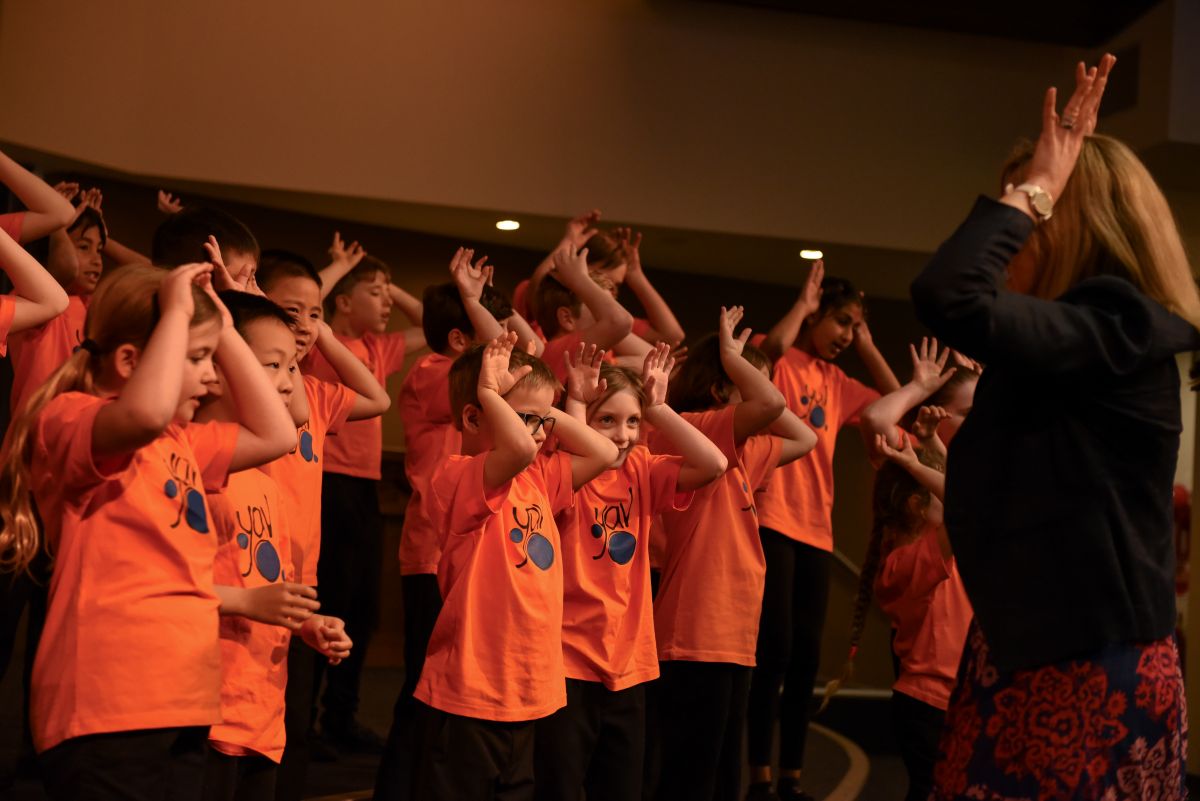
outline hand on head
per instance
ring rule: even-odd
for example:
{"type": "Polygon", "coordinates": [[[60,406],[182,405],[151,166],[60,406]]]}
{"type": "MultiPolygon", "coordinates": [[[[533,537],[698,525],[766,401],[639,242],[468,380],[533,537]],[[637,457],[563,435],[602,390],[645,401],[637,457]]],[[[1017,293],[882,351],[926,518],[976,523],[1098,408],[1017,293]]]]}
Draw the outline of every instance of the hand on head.
{"type": "Polygon", "coordinates": [[[568,351],[564,353],[566,367],[568,396],[572,399],[588,405],[603,395],[607,388],[607,383],[605,379],[600,378],[600,371],[606,351],[593,344],[580,343],[576,353],[568,351]]]}
{"type": "Polygon", "coordinates": [[[735,336],[734,331],[744,315],[744,307],[740,306],[726,307],[722,306],[719,321],[719,341],[722,354],[741,355],[752,333],[750,328],[743,329],[740,334],[735,336]]]}
{"type": "Polygon", "coordinates": [[[518,338],[516,332],[508,332],[488,342],[484,350],[477,386],[480,391],[490,390],[502,396],[512,389],[514,385],[531,372],[533,368],[529,365],[524,365],[510,372],[510,361],[513,350],[518,338]]]}
{"type": "Polygon", "coordinates": [[[653,349],[647,352],[644,363],[642,375],[644,392],[646,397],[645,406],[648,408],[666,403],[669,378],[675,366],[675,361],[671,354],[671,348],[669,344],[662,342],[658,342],[653,349]]]}
{"type": "Polygon", "coordinates": [[[485,286],[491,286],[494,273],[494,266],[486,264],[487,256],[482,257],[472,265],[474,250],[459,247],[450,263],[450,272],[462,298],[466,300],[480,300],[485,286]]]}

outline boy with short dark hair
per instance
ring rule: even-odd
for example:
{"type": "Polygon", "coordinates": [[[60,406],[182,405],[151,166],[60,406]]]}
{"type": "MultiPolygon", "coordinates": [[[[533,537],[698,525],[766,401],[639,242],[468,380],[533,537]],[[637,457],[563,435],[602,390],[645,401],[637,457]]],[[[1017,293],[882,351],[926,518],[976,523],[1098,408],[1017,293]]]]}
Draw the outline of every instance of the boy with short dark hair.
{"type": "Polygon", "coordinates": [[[450,370],[450,403],[455,425],[462,433],[462,455],[448,457],[431,480],[431,518],[442,536],[443,551],[437,577],[445,601],[431,638],[415,697],[425,705],[416,789],[418,798],[469,801],[532,791],[533,722],[565,705],[565,680],[561,641],[563,586],[559,536],[553,516],[572,505],[575,490],[604,471],[618,455],[611,440],[551,406],[560,385],[545,363],[512,348],[518,337],[512,332],[462,354],[450,370]],[[551,429],[558,443],[556,452],[540,453],[551,429]]]}
{"type": "Polygon", "coordinates": [[[248,227],[228,212],[213,207],[186,206],[181,210],[168,216],[157,228],[152,241],[151,260],[157,266],[174,267],[189,263],[209,261],[210,257],[204,245],[214,236],[220,245],[222,260],[231,277],[254,273],[260,254],[258,242],[248,227]]]}

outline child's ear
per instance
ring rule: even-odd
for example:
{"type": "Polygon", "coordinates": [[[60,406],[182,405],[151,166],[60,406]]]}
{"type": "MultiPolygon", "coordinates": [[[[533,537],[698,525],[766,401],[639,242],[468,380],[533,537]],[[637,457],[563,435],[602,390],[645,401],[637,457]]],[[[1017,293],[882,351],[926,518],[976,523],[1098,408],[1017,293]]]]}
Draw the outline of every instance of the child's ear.
{"type": "Polygon", "coordinates": [[[351,300],[349,294],[339,294],[334,299],[334,305],[336,312],[343,314],[349,314],[351,307],[351,300]]]}
{"type": "Polygon", "coordinates": [[[722,383],[713,383],[710,387],[710,394],[716,405],[723,406],[728,403],[730,395],[727,387],[722,383]]]}
{"type": "Polygon", "coordinates": [[[136,368],[140,357],[140,351],[136,346],[127,343],[119,346],[112,354],[114,371],[123,380],[128,380],[136,368]]]}
{"type": "Polygon", "coordinates": [[[462,431],[466,433],[478,434],[481,422],[481,411],[480,407],[474,404],[468,404],[462,409],[461,425],[462,431]]]}
{"type": "Polygon", "coordinates": [[[556,318],[559,328],[559,333],[569,333],[575,331],[577,318],[572,313],[570,307],[564,306],[559,306],[556,311],[556,318]]]}
{"type": "Polygon", "coordinates": [[[927,503],[917,494],[910,496],[907,502],[907,509],[911,520],[919,521],[924,519],[927,507],[927,503]]]}
{"type": "Polygon", "coordinates": [[[447,336],[447,342],[451,350],[457,354],[463,354],[473,341],[473,337],[469,336],[459,329],[454,327],[447,336]]]}

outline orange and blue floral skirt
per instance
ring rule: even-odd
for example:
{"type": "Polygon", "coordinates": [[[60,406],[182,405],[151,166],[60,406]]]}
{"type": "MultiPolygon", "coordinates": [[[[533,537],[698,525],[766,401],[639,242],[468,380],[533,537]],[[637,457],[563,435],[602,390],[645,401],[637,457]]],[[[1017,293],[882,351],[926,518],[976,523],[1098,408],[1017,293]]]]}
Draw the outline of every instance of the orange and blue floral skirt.
{"type": "Polygon", "coordinates": [[[941,739],[932,800],[968,799],[975,801],[1065,801],[1069,799],[1172,801],[1185,798],[1187,714],[1179,656],[1173,636],[1150,643],[1127,643],[1111,646],[1089,659],[1073,660],[1036,668],[1006,671],[992,665],[983,632],[973,622],[941,739]]]}

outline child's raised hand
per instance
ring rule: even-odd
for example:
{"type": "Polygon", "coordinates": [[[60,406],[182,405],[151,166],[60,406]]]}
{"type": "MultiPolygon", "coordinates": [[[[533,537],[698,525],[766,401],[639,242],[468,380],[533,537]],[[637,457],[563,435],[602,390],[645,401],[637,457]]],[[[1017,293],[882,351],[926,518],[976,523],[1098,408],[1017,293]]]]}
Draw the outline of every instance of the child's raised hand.
{"type": "Polygon", "coordinates": [[[202,287],[216,308],[222,325],[222,330],[228,330],[233,328],[234,324],[232,316],[227,307],[217,293],[213,285],[211,278],[204,278],[199,283],[202,287]]]}
{"type": "Polygon", "coordinates": [[[80,206],[89,206],[93,208],[97,211],[102,211],[103,194],[99,188],[93,187],[83,191],[80,197],[80,206]]]}
{"type": "Polygon", "coordinates": [[[915,422],[912,428],[913,435],[918,439],[924,441],[928,440],[936,435],[938,427],[942,421],[951,417],[950,413],[940,406],[922,406],[919,411],[915,422]]]}
{"type": "Polygon", "coordinates": [[[569,398],[588,405],[600,397],[607,388],[606,380],[599,378],[605,351],[594,344],[580,343],[578,350],[574,354],[569,351],[564,353],[567,376],[567,390],[569,398]]]}
{"type": "Polygon", "coordinates": [[[586,260],[587,248],[577,251],[574,245],[565,242],[553,252],[551,271],[564,279],[564,285],[573,278],[586,279],[588,275],[588,269],[586,260]]]}
{"type": "Polygon", "coordinates": [[[303,640],[309,647],[326,657],[331,665],[336,665],[349,656],[353,643],[346,633],[344,622],[339,618],[321,615],[313,615],[300,626],[299,632],[303,640]]]}
{"type": "Polygon", "coordinates": [[[494,267],[486,264],[487,256],[482,257],[472,265],[473,249],[465,249],[460,247],[456,252],[450,264],[450,271],[461,296],[465,300],[480,301],[485,286],[490,285],[494,267]]]}
{"type": "Polygon", "coordinates": [[[982,374],[984,368],[982,364],[960,352],[952,349],[951,352],[951,358],[956,367],[962,368],[978,374],[982,374]]]}
{"type": "Polygon", "coordinates": [[[183,210],[183,205],[180,199],[174,195],[163,190],[159,190],[157,194],[157,200],[156,205],[159,212],[168,215],[172,215],[178,213],[183,210]]]}
{"type": "Polygon", "coordinates": [[[819,311],[822,292],[822,283],[825,273],[824,261],[819,259],[814,261],[801,293],[801,299],[809,314],[819,311]]]}
{"type": "Polygon", "coordinates": [[[367,254],[360,244],[356,241],[347,246],[343,242],[339,232],[335,232],[331,246],[328,252],[332,263],[344,265],[346,270],[353,269],[362,259],[367,254]]]}
{"type": "Polygon", "coordinates": [[[518,338],[516,332],[508,332],[488,342],[484,350],[477,387],[479,391],[490,390],[501,396],[505,395],[515,384],[532,371],[532,366],[524,365],[511,372],[509,367],[512,352],[518,338]]]}
{"type": "Polygon", "coordinates": [[[600,210],[594,209],[578,216],[568,221],[563,241],[569,243],[577,251],[597,231],[596,227],[601,215],[600,210]]]}
{"type": "Polygon", "coordinates": [[[734,331],[744,315],[744,306],[735,306],[727,308],[722,306],[719,321],[719,342],[722,355],[740,356],[751,334],[751,328],[743,329],[739,335],[735,336],[734,331]]]}
{"type": "Polygon", "coordinates": [[[662,342],[658,342],[655,347],[648,352],[644,362],[642,375],[644,392],[646,399],[645,406],[648,408],[666,403],[669,380],[671,373],[674,369],[675,361],[671,354],[671,348],[669,344],[662,342]]]}
{"type": "Polygon", "coordinates": [[[53,189],[67,200],[73,202],[80,190],[80,186],[78,182],[73,182],[63,181],[54,185],[53,189]]]}
{"type": "Polygon", "coordinates": [[[919,349],[910,343],[910,352],[913,364],[912,383],[919,385],[927,395],[932,394],[941,388],[955,372],[957,368],[945,369],[950,356],[950,348],[943,348],[939,354],[937,338],[923,337],[919,349]]]}
{"type": "Polygon", "coordinates": [[[638,273],[642,271],[639,248],[642,240],[642,235],[639,231],[635,233],[630,227],[615,228],[613,233],[618,241],[625,256],[627,267],[627,275],[638,273]]]}
{"type": "Polygon", "coordinates": [[[886,435],[877,433],[875,442],[877,450],[889,459],[906,468],[915,465],[919,464],[919,459],[913,447],[911,437],[901,432],[900,439],[900,449],[894,448],[888,443],[886,435]]]}
{"type": "Polygon", "coordinates": [[[171,270],[161,283],[158,291],[159,307],[162,315],[166,315],[168,311],[182,311],[190,321],[195,313],[194,300],[192,290],[193,285],[211,285],[210,277],[214,266],[210,262],[186,264],[171,270]]]}
{"type": "Polygon", "coordinates": [[[246,590],[244,616],[250,619],[271,625],[281,626],[295,631],[301,629],[304,622],[309,619],[320,606],[315,589],[305,585],[288,582],[278,582],[246,590]]]}

